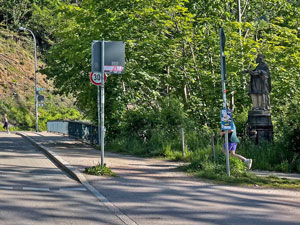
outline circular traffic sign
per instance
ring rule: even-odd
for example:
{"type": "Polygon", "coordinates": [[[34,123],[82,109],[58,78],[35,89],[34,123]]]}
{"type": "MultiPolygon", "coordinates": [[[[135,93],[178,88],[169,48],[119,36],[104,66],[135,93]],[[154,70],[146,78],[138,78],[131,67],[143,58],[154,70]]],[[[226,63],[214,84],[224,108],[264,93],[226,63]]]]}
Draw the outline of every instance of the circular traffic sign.
{"type": "MultiPolygon", "coordinates": [[[[92,72],[90,75],[90,79],[93,84],[96,85],[101,85],[101,78],[102,74],[100,73],[92,72]]],[[[104,83],[105,83],[107,78],[106,74],[104,74],[104,83]]]]}

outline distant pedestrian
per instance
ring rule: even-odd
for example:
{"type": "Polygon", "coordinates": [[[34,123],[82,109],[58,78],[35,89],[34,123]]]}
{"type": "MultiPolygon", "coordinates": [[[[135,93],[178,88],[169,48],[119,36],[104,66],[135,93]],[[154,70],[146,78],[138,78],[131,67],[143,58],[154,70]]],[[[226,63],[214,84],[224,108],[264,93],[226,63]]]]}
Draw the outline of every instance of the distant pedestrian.
{"type": "MultiPolygon", "coordinates": [[[[250,170],[252,166],[252,159],[248,159],[241,155],[235,153],[236,151],[237,146],[239,142],[239,140],[237,136],[236,128],[234,122],[232,122],[233,124],[233,129],[228,131],[228,149],[231,156],[239,158],[241,160],[246,163],[248,169],[250,170]]],[[[223,150],[226,154],[226,147],[224,143],[223,150]]],[[[219,134],[222,136],[226,133],[223,131],[219,134]]]]}
{"type": "Polygon", "coordinates": [[[4,123],[3,127],[9,134],[8,123],[7,114],[4,114],[4,118],[3,123],[4,123]]]}

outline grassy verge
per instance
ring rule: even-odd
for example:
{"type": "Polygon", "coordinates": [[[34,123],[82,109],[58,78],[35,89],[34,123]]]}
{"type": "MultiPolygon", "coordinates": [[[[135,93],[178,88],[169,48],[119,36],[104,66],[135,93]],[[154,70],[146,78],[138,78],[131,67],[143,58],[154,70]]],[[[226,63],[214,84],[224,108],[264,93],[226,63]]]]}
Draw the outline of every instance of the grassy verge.
{"type": "MultiPolygon", "coordinates": [[[[226,170],[225,155],[222,151],[222,143],[215,145],[215,159],[212,158],[212,152],[210,146],[200,148],[194,151],[189,151],[186,149],[184,157],[181,151],[177,151],[170,145],[165,145],[163,149],[159,152],[163,154],[153,155],[155,157],[178,161],[184,161],[190,164],[180,168],[180,169],[197,177],[215,182],[216,183],[228,184],[232,185],[249,186],[258,188],[260,187],[279,188],[296,189],[300,189],[300,180],[285,179],[273,176],[266,177],[258,176],[247,170],[246,166],[243,162],[236,158],[231,157],[230,160],[231,176],[227,177],[226,170]]],[[[256,150],[248,149],[247,152],[239,149],[237,153],[242,152],[245,156],[253,158],[253,165],[254,169],[259,169],[269,161],[266,160],[271,158],[270,154],[276,154],[270,150],[263,149],[262,145],[256,155],[256,150]],[[262,154],[270,155],[262,158],[262,154]],[[263,165],[262,160],[266,162],[263,165]]],[[[136,145],[131,145],[133,148],[129,151],[123,151],[127,148],[110,148],[119,152],[137,156],[145,156],[150,154],[146,151],[144,155],[142,151],[132,151],[136,145]]]]}
{"type": "Polygon", "coordinates": [[[86,168],[85,169],[84,173],[91,175],[102,176],[110,176],[115,177],[117,176],[116,173],[115,173],[109,168],[105,166],[107,165],[102,166],[99,164],[97,165],[92,167],[86,168]]]}
{"type": "Polygon", "coordinates": [[[216,165],[212,166],[211,165],[211,169],[206,169],[202,170],[194,168],[193,164],[186,166],[182,166],[180,169],[193,175],[200,178],[212,181],[216,183],[222,184],[226,184],[242,186],[259,187],[279,188],[292,189],[300,189],[300,180],[295,179],[291,179],[281,178],[274,176],[256,176],[253,172],[249,171],[245,171],[236,173],[236,168],[231,168],[232,172],[231,176],[229,178],[225,172],[224,167],[216,165]],[[222,172],[218,172],[218,167],[224,168],[222,172]]]}

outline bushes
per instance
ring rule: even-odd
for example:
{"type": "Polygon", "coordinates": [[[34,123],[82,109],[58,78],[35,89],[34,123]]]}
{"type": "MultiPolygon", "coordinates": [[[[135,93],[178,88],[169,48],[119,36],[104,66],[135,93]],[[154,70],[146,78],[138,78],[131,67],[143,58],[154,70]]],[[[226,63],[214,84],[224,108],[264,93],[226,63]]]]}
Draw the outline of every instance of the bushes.
{"type": "Polygon", "coordinates": [[[40,114],[39,119],[39,126],[40,130],[46,130],[47,128],[47,121],[50,120],[78,120],[82,119],[82,116],[79,111],[74,108],[69,108],[62,106],[56,105],[49,103],[44,107],[39,109],[40,114]]]}
{"type": "MultiPolygon", "coordinates": [[[[227,176],[227,172],[225,155],[222,150],[222,145],[221,143],[216,146],[216,160],[212,159],[211,152],[210,148],[203,149],[192,153],[192,157],[191,164],[184,169],[190,172],[196,172],[198,176],[205,178],[214,179],[219,179],[227,176]]],[[[246,175],[247,169],[245,163],[238,159],[234,157],[230,157],[230,168],[231,176],[236,177],[242,177],[246,175]]]]}
{"type": "Polygon", "coordinates": [[[278,120],[276,134],[275,132],[276,137],[275,142],[280,161],[275,169],[279,169],[282,171],[294,172],[296,171],[300,172],[300,116],[299,118],[300,111],[300,107],[298,98],[294,98],[291,102],[287,103],[285,107],[286,109],[286,114],[281,115],[278,120]]]}
{"type": "MultiPolygon", "coordinates": [[[[117,129],[121,129],[121,135],[117,138],[108,140],[108,147],[112,149],[116,147],[120,151],[131,153],[136,151],[139,154],[168,157],[174,159],[182,159],[181,132],[181,128],[185,127],[185,139],[187,150],[192,151],[207,147],[210,143],[210,136],[212,132],[208,127],[203,127],[199,129],[193,120],[189,119],[185,113],[182,105],[179,100],[172,98],[168,98],[163,101],[155,108],[147,109],[142,107],[132,110],[127,111],[124,117],[123,126],[116,128],[117,129]]],[[[189,157],[188,151],[185,158],[189,157]]]]}
{"type": "MultiPolygon", "coordinates": [[[[9,129],[12,130],[33,130],[35,127],[34,99],[33,97],[32,97],[26,102],[20,101],[16,101],[12,98],[1,102],[0,111],[1,115],[7,114],[10,126],[9,129]]],[[[46,130],[46,124],[48,120],[61,119],[79,120],[83,118],[82,117],[79,111],[74,108],[65,106],[61,104],[53,103],[50,97],[49,100],[44,107],[39,107],[39,130],[46,130]]]]}
{"type": "Polygon", "coordinates": [[[288,138],[291,136],[285,136],[281,139],[276,138],[273,143],[266,142],[259,145],[254,145],[250,140],[244,140],[239,146],[239,152],[246,157],[253,159],[253,169],[268,170],[272,171],[293,172],[300,172],[300,158],[298,153],[293,147],[289,147],[294,143],[288,138]]]}
{"type": "Polygon", "coordinates": [[[299,102],[295,100],[290,103],[287,107],[287,114],[282,119],[281,117],[278,123],[279,130],[278,141],[283,145],[285,145],[286,149],[290,154],[290,157],[294,157],[294,154],[300,156],[300,116],[299,118],[300,111],[300,107],[299,102]]]}
{"type": "Polygon", "coordinates": [[[11,130],[28,129],[28,128],[33,126],[35,122],[34,116],[31,112],[30,114],[31,107],[31,103],[29,102],[15,102],[14,99],[5,99],[7,100],[1,102],[1,114],[3,115],[6,113],[8,117],[9,123],[9,129],[11,130]]]}
{"type": "Polygon", "coordinates": [[[30,113],[28,108],[24,105],[19,105],[21,106],[11,106],[11,107],[8,113],[9,115],[10,121],[15,121],[17,122],[17,126],[21,129],[26,129],[26,128],[34,126],[35,122],[34,115],[30,113]]]}

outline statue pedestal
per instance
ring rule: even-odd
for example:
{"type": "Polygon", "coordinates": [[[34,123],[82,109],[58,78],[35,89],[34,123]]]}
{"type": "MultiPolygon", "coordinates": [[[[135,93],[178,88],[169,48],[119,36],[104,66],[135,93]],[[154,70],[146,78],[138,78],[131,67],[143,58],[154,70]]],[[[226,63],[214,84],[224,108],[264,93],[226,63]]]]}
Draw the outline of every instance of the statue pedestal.
{"type": "Polygon", "coordinates": [[[269,111],[263,110],[252,110],[248,112],[248,123],[249,127],[248,132],[250,138],[254,140],[257,144],[261,141],[265,140],[266,141],[272,141],[273,139],[273,127],[271,119],[271,115],[269,111]]]}

